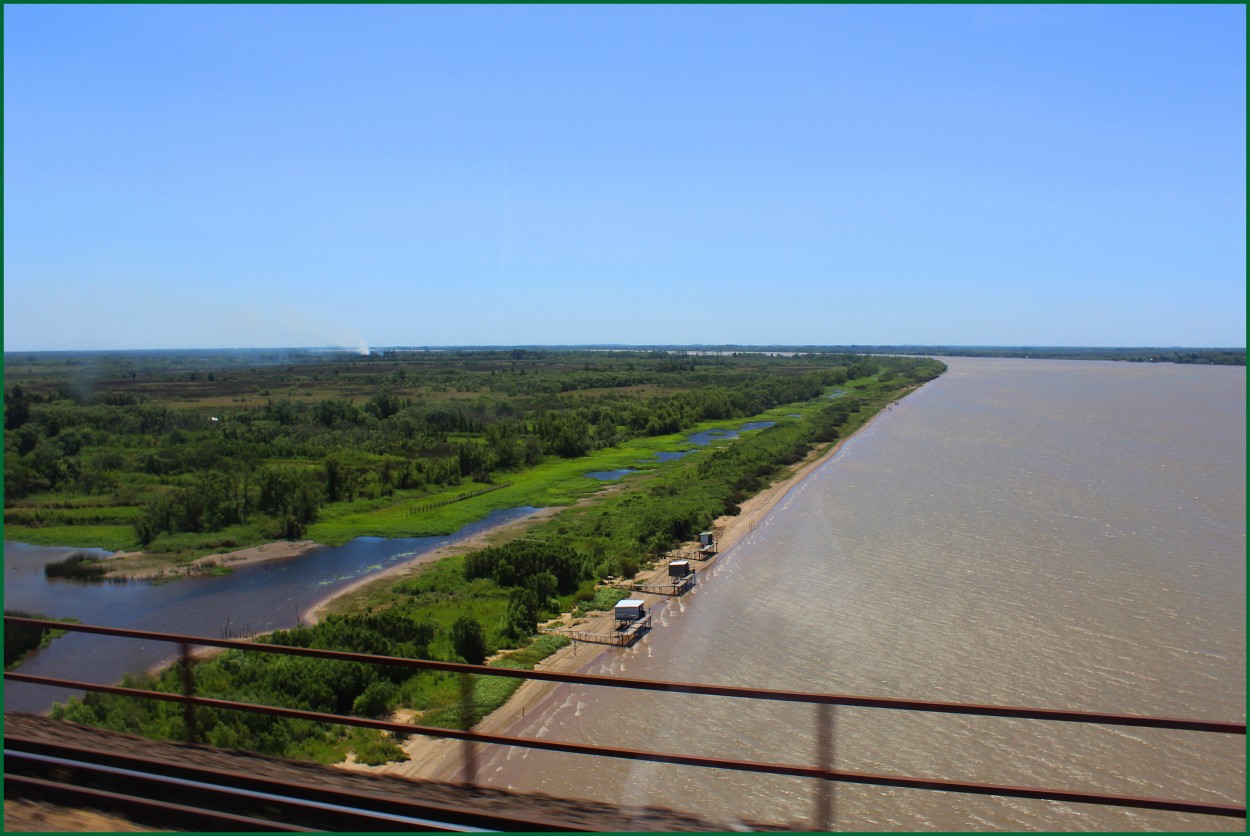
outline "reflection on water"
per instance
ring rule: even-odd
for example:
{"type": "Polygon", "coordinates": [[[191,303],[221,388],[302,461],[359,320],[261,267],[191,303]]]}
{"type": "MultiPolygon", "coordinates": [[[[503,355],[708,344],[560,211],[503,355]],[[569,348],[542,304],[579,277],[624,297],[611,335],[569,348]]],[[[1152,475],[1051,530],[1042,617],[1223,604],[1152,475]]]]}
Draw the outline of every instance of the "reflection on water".
{"type": "Polygon", "coordinates": [[[611,471],[598,471],[588,472],[584,474],[587,477],[603,481],[610,481],[618,479],[624,476],[638,471],[634,469],[625,468],[611,471]]]}
{"type": "MultiPolygon", "coordinates": [[[[4,545],[4,609],[43,614],[53,618],[72,617],[90,624],[213,637],[220,637],[228,625],[231,632],[256,633],[294,627],[311,607],[354,580],[454,542],[533,514],[538,509],[526,507],[498,511],[452,535],[420,538],[359,538],[339,547],[319,547],[303,556],[239,566],[226,576],[196,576],[157,585],[146,582],[91,584],[44,578],[43,566],[79,549],[32,546],[8,541],[4,545]]],[[[59,638],[20,666],[24,673],[104,683],[116,682],[124,673],[140,673],[175,657],[176,647],[167,643],[143,642],[72,633],[59,638]]],[[[5,686],[5,710],[42,711],[68,696],[66,690],[16,683],[5,686]]]]}
{"type": "Polygon", "coordinates": [[[686,451],[660,452],[653,453],[654,458],[660,461],[671,461],[679,459],[698,451],[692,450],[688,450],[686,451]]]}
{"type": "Polygon", "coordinates": [[[762,429],[776,425],[774,421],[759,421],[745,423],[739,429],[714,428],[688,435],[685,441],[702,446],[706,446],[716,440],[725,440],[738,438],[740,432],[762,429]]]}
{"type": "MultiPolygon", "coordinates": [[[[841,455],[795,489],[686,596],[665,608],[655,631],[633,648],[602,653],[590,671],[611,675],[813,691],[1232,720],[1245,719],[1245,369],[1111,363],[949,358],[950,372],[915,393],[845,445],[841,455]]],[[[1245,740],[1241,737],[840,708],[835,720],[837,766],[848,769],[986,782],[1245,803],[1245,740]]],[[[692,754],[805,764],[815,763],[813,708],[563,686],[509,734],[692,754]]],[[[812,827],[813,782],[530,751],[494,751],[479,771],[492,785],[692,810],[726,822],[738,817],[812,827]]],[[[835,801],[838,829],[1241,830],[1238,820],[1060,803],[843,785],[835,801]]]]}
{"type": "Polygon", "coordinates": [[[721,428],[713,428],[708,430],[703,431],[689,435],[685,440],[688,442],[702,446],[706,446],[716,440],[732,439],[737,437],[737,432],[732,430],[721,428]]]}
{"type": "MultiPolygon", "coordinates": [[[[736,430],[721,428],[714,428],[689,435],[684,441],[701,446],[705,446],[716,440],[738,439],[740,432],[747,431],[761,430],[775,425],[776,421],[758,421],[746,423],[736,430]]],[[[675,460],[691,454],[698,450],[687,450],[670,452],[657,452],[653,454],[655,459],[663,462],[675,460]]],[[[610,473],[619,473],[623,471],[611,471],[610,473]]]]}

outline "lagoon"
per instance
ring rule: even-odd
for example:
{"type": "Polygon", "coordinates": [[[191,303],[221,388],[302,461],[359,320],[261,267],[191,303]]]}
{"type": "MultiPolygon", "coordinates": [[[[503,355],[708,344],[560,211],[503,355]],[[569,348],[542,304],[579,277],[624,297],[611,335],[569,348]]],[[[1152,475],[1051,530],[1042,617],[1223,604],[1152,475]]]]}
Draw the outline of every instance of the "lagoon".
{"type": "MultiPolygon", "coordinates": [[[[338,547],[320,546],[301,556],[238,566],[230,574],[193,576],[170,582],[89,583],[45,578],[43,566],[78,551],[108,554],[97,550],[34,546],[6,541],[4,545],[4,608],[53,617],[72,617],[88,624],[217,637],[228,629],[232,635],[261,633],[296,626],[310,609],[354,581],[438,548],[532,515],[539,509],[524,507],[497,511],[451,535],[415,538],[358,538],[338,547]]],[[[25,673],[111,684],[127,673],[141,673],[176,658],[176,645],[69,633],[28,659],[19,669],[25,673]]],[[[5,710],[39,712],[67,699],[72,691],[12,682],[5,687],[5,710]]]]}

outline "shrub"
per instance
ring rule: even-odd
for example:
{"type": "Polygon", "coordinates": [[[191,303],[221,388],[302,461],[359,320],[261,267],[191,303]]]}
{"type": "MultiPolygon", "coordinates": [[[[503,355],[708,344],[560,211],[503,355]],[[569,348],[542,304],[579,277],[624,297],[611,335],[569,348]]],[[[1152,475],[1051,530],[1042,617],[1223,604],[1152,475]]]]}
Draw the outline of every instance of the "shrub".
{"type": "MultiPolygon", "coordinates": [[[[28,654],[45,646],[55,638],[64,635],[65,631],[6,622],[4,626],[4,664],[6,670],[16,667],[28,654]]],[[[29,618],[48,619],[45,614],[33,614],[17,611],[5,611],[6,615],[29,618]]],[[[78,622],[73,619],[57,619],[64,621],[78,622]]]]}
{"type": "Polygon", "coordinates": [[[101,563],[98,559],[85,552],[77,552],[62,560],[45,565],[44,570],[47,578],[63,578],[86,581],[102,581],[108,570],[101,563]]]}
{"type": "Polygon", "coordinates": [[[358,716],[368,717],[377,719],[384,717],[389,714],[389,704],[396,694],[397,686],[388,679],[376,679],[353,701],[352,713],[358,716]]]}
{"type": "Polygon", "coordinates": [[[485,660],[489,653],[484,630],[477,620],[469,616],[460,616],[452,626],[451,635],[455,652],[470,664],[482,664],[485,660]]]}

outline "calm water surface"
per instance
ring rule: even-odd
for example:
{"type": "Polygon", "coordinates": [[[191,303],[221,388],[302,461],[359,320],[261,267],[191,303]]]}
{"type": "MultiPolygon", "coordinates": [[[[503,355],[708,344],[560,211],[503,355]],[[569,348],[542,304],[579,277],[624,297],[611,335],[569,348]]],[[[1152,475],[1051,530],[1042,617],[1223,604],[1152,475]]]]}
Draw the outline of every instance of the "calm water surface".
{"type": "MultiPolygon", "coordinates": [[[[298,557],[239,566],[224,576],[197,576],[157,585],[145,582],[105,584],[46,579],[43,566],[80,549],[32,546],[8,541],[4,545],[4,608],[57,617],[73,617],[84,623],[219,638],[225,629],[255,633],[292,628],[311,607],[357,579],[448,544],[534,513],[537,509],[527,507],[497,511],[449,536],[398,539],[358,538],[340,547],[321,547],[298,557]]],[[[23,663],[21,672],[110,684],[126,673],[140,673],[174,658],[178,651],[175,645],[69,633],[23,663]]],[[[6,710],[43,712],[55,701],[64,701],[72,692],[26,684],[8,684],[3,695],[6,710]]]]}
{"type": "MultiPolygon", "coordinates": [[[[1093,362],[949,358],[949,373],[909,397],[845,445],[839,456],[797,487],[751,535],[725,555],[694,592],[661,608],[656,629],[634,648],[599,655],[591,673],[814,691],[1245,721],[1245,369],[1093,362]]],[[[1216,735],[839,708],[836,720],[836,763],[840,768],[986,782],[1245,803],[1245,739],[1216,735]]],[[[609,745],[803,764],[814,763],[814,708],[560,687],[511,734],[609,745]]],[[[685,809],[726,820],[736,817],[813,827],[813,782],[517,750],[496,750],[483,761],[478,777],[498,786],[685,809]]],[[[1243,830],[1241,820],[919,791],[842,786],[834,804],[839,829],[1243,830]]]]}
{"type": "Polygon", "coordinates": [[[598,471],[588,472],[583,475],[601,481],[611,481],[619,479],[626,475],[637,472],[638,470],[627,468],[609,471],[598,471]]]}

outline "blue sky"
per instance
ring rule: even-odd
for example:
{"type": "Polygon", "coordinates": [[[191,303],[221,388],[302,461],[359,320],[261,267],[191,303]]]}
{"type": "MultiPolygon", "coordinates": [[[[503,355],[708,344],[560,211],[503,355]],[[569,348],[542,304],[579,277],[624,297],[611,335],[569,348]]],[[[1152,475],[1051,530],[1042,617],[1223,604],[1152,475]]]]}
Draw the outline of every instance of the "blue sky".
{"type": "Polygon", "coordinates": [[[1246,342],[1245,6],[65,6],[4,7],[4,346],[6,350],[282,346],[644,343],[1245,346],[1246,342]]]}

